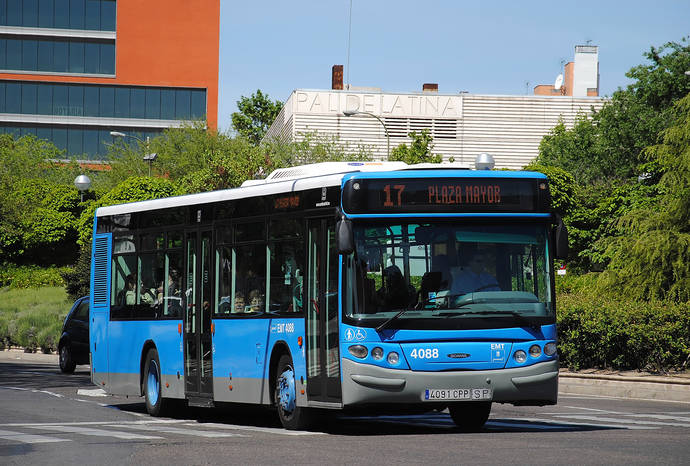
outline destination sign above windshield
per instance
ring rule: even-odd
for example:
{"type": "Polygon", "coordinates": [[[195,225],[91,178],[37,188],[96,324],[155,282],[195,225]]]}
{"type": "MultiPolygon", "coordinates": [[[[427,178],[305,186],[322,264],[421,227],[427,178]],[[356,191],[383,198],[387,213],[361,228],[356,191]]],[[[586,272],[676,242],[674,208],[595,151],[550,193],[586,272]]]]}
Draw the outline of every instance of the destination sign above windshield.
{"type": "Polygon", "coordinates": [[[430,212],[443,213],[466,212],[548,212],[548,191],[546,181],[537,179],[473,178],[460,179],[456,178],[442,178],[414,179],[400,178],[398,179],[351,179],[346,182],[343,194],[343,206],[345,211],[353,214],[376,213],[421,213],[430,212]]]}

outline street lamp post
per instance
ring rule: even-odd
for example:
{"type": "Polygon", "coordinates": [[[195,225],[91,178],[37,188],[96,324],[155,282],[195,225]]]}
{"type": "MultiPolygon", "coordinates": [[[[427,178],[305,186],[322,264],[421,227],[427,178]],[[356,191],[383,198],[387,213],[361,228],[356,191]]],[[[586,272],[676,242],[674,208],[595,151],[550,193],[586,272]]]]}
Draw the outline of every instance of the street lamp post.
{"type": "Polygon", "coordinates": [[[148,176],[151,177],[152,162],[157,159],[157,153],[149,153],[149,145],[150,139],[147,135],[145,142],[140,138],[136,136],[126,134],[121,132],[115,131],[111,131],[110,134],[112,137],[123,138],[131,138],[136,140],[145,145],[146,154],[142,159],[147,162],[149,167],[148,176]]]}
{"type": "Polygon", "coordinates": [[[90,188],[91,184],[91,179],[87,176],[82,174],[76,177],[73,183],[80,193],[81,197],[81,201],[83,204],[84,192],[90,188]]]}
{"type": "Polygon", "coordinates": [[[364,111],[354,110],[346,110],[342,113],[348,117],[361,114],[366,115],[373,117],[378,120],[383,127],[386,136],[387,142],[387,160],[390,156],[390,139],[388,131],[386,126],[382,119],[378,116],[372,113],[364,111]]]}

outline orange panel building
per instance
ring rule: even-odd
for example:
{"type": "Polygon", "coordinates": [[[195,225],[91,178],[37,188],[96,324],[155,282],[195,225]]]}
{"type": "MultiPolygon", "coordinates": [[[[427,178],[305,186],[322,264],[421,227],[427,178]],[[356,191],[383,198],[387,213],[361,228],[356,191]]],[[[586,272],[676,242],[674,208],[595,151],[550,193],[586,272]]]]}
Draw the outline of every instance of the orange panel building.
{"type": "Polygon", "coordinates": [[[0,0],[0,133],[30,134],[53,141],[71,157],[81,159],[100,159],[107,151],[106,143],[112,143],[111,130],[141,139],[158,134],[165,128],[179,126],[186,121],[204,119],[210,129],[217,128],[220,1],[216,0],[193,1],[185,0],[0,0]]]}

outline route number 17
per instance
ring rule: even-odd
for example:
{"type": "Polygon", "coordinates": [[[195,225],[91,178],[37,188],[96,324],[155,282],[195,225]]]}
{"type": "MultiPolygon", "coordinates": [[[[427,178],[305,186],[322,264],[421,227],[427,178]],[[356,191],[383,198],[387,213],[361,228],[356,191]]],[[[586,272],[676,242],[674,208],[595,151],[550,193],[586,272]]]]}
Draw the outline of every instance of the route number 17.
{"type": "Polygon", "coordinates": [[[397,193],[397,203],[394,203],[391,197],[391,185],[387,184],[383,188],[385,195],[386,200],[384,202],[384,207],[388,207],[401,206],[402,202],[401,201],[401,195],[405,188],[405,185],[393,185],[392,187],[397,193]]]}

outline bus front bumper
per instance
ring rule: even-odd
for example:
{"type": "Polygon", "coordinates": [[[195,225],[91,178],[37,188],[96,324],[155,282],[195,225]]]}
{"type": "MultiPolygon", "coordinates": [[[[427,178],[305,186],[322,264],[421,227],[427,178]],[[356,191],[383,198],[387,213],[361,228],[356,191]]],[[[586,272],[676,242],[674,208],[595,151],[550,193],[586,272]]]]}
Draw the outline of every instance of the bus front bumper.
{"type": "MultiPolygon", "coordinates": [[[[558,360],[549,361],[518,368],[478,371],[426,372],[390,369],[359,363],[342,358],[342,394],[344,407],[368,404],[396,404],[400,403],[417,404],[427,403],[426,390],[465,389],[490,389],[492,394],[490,401],[520,405],[545,405],[556,404],[558,388],[558,360]]],[[[440,404],[449,401],[437,400],[440,404]]]]}

